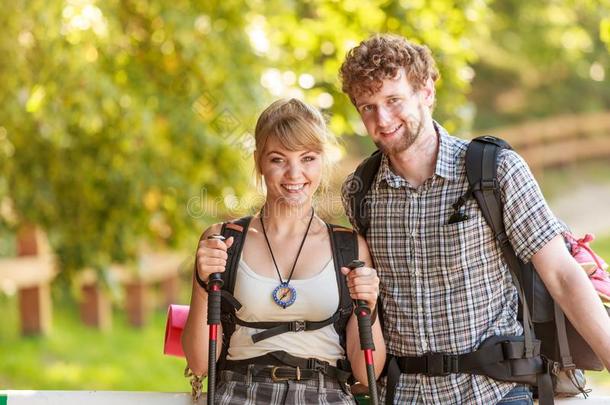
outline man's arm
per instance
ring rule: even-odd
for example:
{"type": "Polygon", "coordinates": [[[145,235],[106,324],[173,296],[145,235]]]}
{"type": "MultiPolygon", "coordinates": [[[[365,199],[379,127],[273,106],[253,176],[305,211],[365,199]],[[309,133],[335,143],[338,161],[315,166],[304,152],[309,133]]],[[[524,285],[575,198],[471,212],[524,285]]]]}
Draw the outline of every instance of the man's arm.
{"type": "Polygon", "coordinates": [[[356,229],[356,225],[354,219],[353,213],[351,212],[350,195],[349,191],[351,182],[353,181],[354,173],[350,173],[341,186],[341,195],[342,203],[345,213],[345,214],[353,228],[356,229]]]}
{"type": "Polygon", "coordinates": [[[549,292],[564,311],[567,317],[592,348],[605,365],[606,369],[610,370],[610,319],[591,283],[585,273],[569,253],[560,234],[551,240],[532,256],[532,261],[549,292]]]}

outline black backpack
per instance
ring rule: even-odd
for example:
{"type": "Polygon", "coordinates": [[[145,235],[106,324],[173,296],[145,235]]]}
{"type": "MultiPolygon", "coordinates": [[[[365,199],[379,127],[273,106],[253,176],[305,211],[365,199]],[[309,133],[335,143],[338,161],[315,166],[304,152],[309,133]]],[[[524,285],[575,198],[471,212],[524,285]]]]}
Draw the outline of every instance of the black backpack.
{"type": "MultiPolygon", "coordinates": [[[[353,260],[358,258],[358,244],[356,232],[351,229],[327,223],[339,293],[339,304],[336,312],[326,320],[316,322],[300,320],[289,322],[246,322],[236,317],[235,312],[241,308],[241,304],[233,297],[238,264],[242,253],[244,238],[247,232],[252,217],[244,217],[234,221],[223,223],[221,233],[225,238],[234,237],[234,242],[227,252],[228,258],[225,272],[222,273],[223,285],[221,292],[221,319],[223,331],[223,346],[218,365],[218,369],[224,369],[227,362],[226,358],[231,337],[235,330],[235,324],[265,330],[252,336],[254,343],[259,341],[285,332],[315,330],[324,327],[332,323],[339,336],[341,346],[346,350],[346,326],[353,310],[353,302],[349,294],[345,276],[341,273],[340,268],[347,265],[353,260]]],[[[347,360],[338,362],[337,368],[351,373],[349,364],[347,360]]]]}
{"type": "Polygon", "coordinates": [[[529,317],[533,326],[534,336],[542,342],[541,351],[542,355],[549,359],[557,393],[561,390],[557,387],[561,377],[567,377],[581,393],[586,394],[583,381],[578,381],[578,370],[603,370],[603,364],[590,347],[566,317],[563,311],[550,295],[531,262],[525,263],[518,259],[506,236],[502,215],[502,205],[496,179],[497,157],[501,149],[511,149],[510,145],[503,140],[490,136],[483,136],[472,141],[468,148],[466,156],[466,168],[469,185],[486,221],[492,229],[499,243],[516,285],[520,282],[525,296],[527,307],[522,304],[523,298],[520,294],[520,319],[525,325],[524,310],[529,309],[529,317]]]}
{"type": "MultiPolygon", "coordinates": [[[[498,138],[490,136],[482,136],[471,141],[466,152],[466,172],[469,185],[467,192],[452,205],[454,212],[452,218],[457,219],[461,216],[461,208],[471,197],[475,198],[486,221],[492,230],[502,252],[519,295],[519,319],[524,326],[524,347],[535,347],[541,343],[540,352],[553,379],[553,385],[558,392],[558,386],[565,377],[577,388],[570,393],[581,392],[586,396],[580,370],[603,370],[603,364],[590,347],[578,333],[552,298],[531,263],[525,263],[518,259],[506,235],[502,216],[503,208],[497,176],[497,159],[501,149],[512,149],[508,143],[498,138]]],[[[366,235],[370,222],[367,194],[375,178],[381,162],[382,154],[378,150],[358,166],[351,182],[347,185],[348,201],[356,228],[361,235],[366,235]]],[[[541,391],[549,391],[548,385],[538,390],[548,403],[552,403],[552,393],[541,391]]],[[[491,375],[491,377],[511,382],[511,376],[504,376],[491,375]]],[[[523,382],[523,379],[515,378],[515,381],[523,382]]]]}

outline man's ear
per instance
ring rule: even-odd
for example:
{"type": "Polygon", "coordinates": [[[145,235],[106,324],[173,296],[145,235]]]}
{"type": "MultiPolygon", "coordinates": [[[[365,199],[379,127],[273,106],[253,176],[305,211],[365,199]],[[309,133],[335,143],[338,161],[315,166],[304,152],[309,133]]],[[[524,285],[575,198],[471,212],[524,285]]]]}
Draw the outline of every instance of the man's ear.
{"type": "Polygon", "coordinates": [[[435,102],[435,86],[434,82],[432,78],[428,78],[424,86],[421,90],[423,96],[423,100],[425,105],[432,109],[433,106],[435,102]]]}

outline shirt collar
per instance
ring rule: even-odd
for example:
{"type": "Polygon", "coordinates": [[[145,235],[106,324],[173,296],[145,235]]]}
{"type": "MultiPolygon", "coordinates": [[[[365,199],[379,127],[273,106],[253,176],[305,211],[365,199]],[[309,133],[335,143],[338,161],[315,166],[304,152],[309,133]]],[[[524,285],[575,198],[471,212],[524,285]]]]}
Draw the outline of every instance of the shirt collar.
{"type": "MultiPolygon", "coordinates": [[[[457,177],[456,172],[456,142],[442,126],[435,121],[433,122],[439,141],[439,148],[437,156],[435,171],[435,175],[442,177],[448,180],[455,181],[457,177]]],[[[397,188],[408,186],[408,182],[400,176],[394,173],[391,169],[389,159],[387,155],[383,154],[377,178],[374,185],[376,189],[381,181],[385,181],[390,187],[397,188]]]]}
{"type": "Polygon", "coordinates": [[[454,181],[457,179],[456,156],[458,152],[456,141],[441,125],[434,121],[434,126],[438,136],[439,142],[439,148],[436,163],[435,174],[448,180],[454,181]]]}

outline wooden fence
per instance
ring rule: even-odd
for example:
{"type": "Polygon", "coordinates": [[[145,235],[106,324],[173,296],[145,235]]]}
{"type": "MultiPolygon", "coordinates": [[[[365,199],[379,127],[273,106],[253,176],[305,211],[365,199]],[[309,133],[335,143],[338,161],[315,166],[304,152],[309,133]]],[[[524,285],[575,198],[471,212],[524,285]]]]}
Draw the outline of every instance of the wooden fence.
{"type": "Polygon", "coordinates": [[[52,322],[52,306],[50,290],[50,284],[57,273],[54,263],[54,258],[51,253],[43,233],[32,226],[25,226],[20,229],[17,235],[17,258],[0,258],[0,292],[11,294],[16,292],[18,296],[22,335],[44,334],[50,330],[52,322]]]}
{"type": "MultiPolygon", "coordinates": [[[[34,226],[26,226],[17,234],[17,257],[0,259],[0,293],[17,294],[22,335],[45,334],[50,330],[52,322],[52,303],[49,286],[57,274],[55,258],[51,253],[43,233],[34,226]]],[[[108,276],[125,288],[125,308],[128,320],[132,326],[141,327],[147,322],[151,309],[150,290],[153,285],[159,285],[163,295],[163,301],[161,305],[165,308],[178,300],[180,270],[189,266],[190,260],[188,255],[175,252],[148,252],[140,255],[137,266],[133,269],[125,266],[115,265],[108,270],[108,276]]],[[[93,270],[84,270],[76,277],[81,289],[80,313],[82,321],[89,326],[105,329],[111,326],[111,302],[93,270]]]]}
{"type": "Polygon", "coordinates": [[[528,121],[514,126],[494,128],[482,133],[497,136],[506,140],[522,155],[532,169],[535,170],[575,163],[586,160],[610,158],[610,112],[598,112],[582,114],[567,114],[534,121],[528,121]]]}

